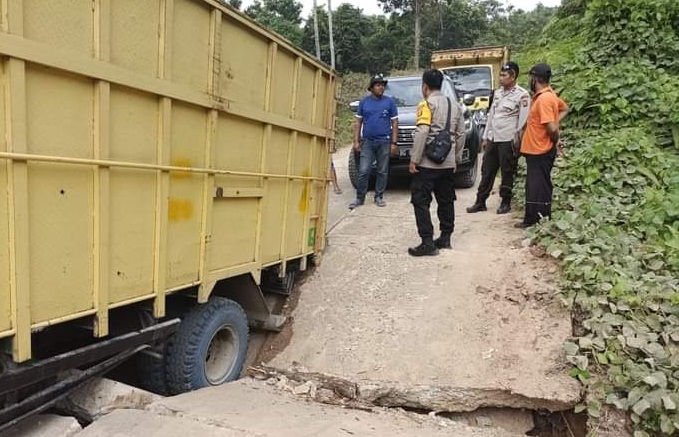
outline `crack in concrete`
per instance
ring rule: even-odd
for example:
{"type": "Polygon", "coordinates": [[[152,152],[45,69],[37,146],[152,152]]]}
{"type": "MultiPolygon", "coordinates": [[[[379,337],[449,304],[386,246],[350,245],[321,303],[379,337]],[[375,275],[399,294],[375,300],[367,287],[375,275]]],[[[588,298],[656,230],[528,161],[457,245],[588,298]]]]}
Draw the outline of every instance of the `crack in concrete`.
{"type": "Polygon", "coordinates": [[[482,408],[492,407],[499,408],[523,408],[533,410],[565,411],[571,409],[582,400],[580,396],[574,397],[568,401],[547,400],[516,393],[508,389],[499,389],[464,387],[400,384],[387,381],[353,381],[339,376],[293,369],[283,370],[265,366],[251,369],[250,373],[273,378],[282,375],[292,381],[299,383],[313,382],[319,388],[333,391],[338,399],[322,399],[323,403],[339,404],[347,406],[347,402],[363,410],[372,406],[410,408],[441,412],[469,412],[482,408]]]}

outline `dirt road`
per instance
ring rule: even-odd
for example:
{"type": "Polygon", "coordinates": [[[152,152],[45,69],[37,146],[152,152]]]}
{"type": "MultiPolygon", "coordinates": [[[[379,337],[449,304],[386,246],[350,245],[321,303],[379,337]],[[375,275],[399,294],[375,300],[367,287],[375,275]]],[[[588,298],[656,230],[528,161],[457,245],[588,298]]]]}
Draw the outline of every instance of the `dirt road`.
{"type": "Polygon", "coordinates": [[[294,320],[284,338],[290,338],[290,343],[282,351],[279,343],[259,358],[272,368],[334,375],[357,385],[359,399],[381,405],[405,406],[440,411],[469,411],[483,406],[560,410],[572,407],[580,398],[580,386],[567,375],[561,345],[571,335],[570,315],[556,298],[553,274],[557,269],[549,260],[534,257],[523,243],[526,234],[511,225],[519,219],[513,215],[499,216],[493,212],[499,200],[495,194],[489,202],[489,212],[471,215],[463,210],[474,201],[475,189],[458,190],[453,250],[444,251],[437,257],[411,258],[406,251],[408,246],[419,244],[406,183],[387,192],[387,208],[379,208],[370,203],[350,213],[347,206],[354,194],[346,177],[346,149],[335,154],[335,163],[344,195],[331,195],[328,247],[321,265],[301,287],[299,303],[292,314],[294,320]]]}

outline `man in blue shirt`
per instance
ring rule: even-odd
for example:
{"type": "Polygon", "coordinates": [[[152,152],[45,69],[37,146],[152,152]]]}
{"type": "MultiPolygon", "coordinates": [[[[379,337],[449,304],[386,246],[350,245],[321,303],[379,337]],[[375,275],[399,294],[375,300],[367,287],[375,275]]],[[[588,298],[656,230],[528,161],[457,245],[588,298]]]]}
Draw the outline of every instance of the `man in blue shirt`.
{"type": "Polygon", "coordinates": [[[356,115],[356,120],[354,130],[353,150],[360,153],[359,175],[356,199],[348,207],[352,209],[364,204],[373,162],[377,160],[377,174],[375,192],[375,204],[380,207],[387,206],[383,197],[387,182],[391,144],[396,145],[398,136],[398,116],[396,104],[390,97],[383,95],[387,82],[380,74],[371,78],[368,90],[371,93],[360,101],[356,115]]]}

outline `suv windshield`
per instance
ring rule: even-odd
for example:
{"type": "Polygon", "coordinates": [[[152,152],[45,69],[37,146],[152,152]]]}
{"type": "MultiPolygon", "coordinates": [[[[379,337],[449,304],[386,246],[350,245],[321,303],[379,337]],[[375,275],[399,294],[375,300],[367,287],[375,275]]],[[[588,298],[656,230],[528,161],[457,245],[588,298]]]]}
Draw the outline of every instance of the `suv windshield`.
{"type": "Polygon", "coordinates": [[[395,102],[398,107],[417,106],[419,102],[423,99],[422,92],[422,82],[420,78],[412,78],[414,79],[400,80],[389,80],[389,81],[385,90],[385,94],[391,97],[395,102]]]}
{"type": "Polygon", "coordinates": [[[460,95],[471,94],[477,97],[489,95],[492,92],[491,87],[492,80],[490,67],[485,66],[483,67],[469,67],[445,69],[444,73],[450,77],[453,81],[456,89],[460,95]]]}

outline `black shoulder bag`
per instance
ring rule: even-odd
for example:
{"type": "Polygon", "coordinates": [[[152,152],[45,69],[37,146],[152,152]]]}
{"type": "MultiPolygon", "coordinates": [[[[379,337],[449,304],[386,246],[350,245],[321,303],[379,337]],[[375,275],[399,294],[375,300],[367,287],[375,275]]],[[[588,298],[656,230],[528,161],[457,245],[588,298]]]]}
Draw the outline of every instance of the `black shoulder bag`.
{"type": "Polygon", "coordinates": [[[443,130],[434,137],[429,139],[428,140],[425,146],[425,155],[428,159],[437,164],[442,164],[446,159],[452,148],[452,139],[450,133],[451,104],[450,100],[447,96],[446,98],[448,105],[448,114],[446,120],[446,124],[443,130]]]}

